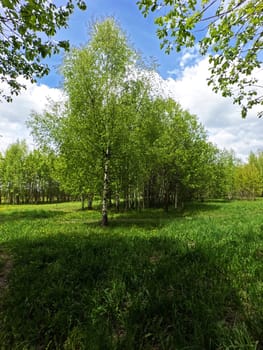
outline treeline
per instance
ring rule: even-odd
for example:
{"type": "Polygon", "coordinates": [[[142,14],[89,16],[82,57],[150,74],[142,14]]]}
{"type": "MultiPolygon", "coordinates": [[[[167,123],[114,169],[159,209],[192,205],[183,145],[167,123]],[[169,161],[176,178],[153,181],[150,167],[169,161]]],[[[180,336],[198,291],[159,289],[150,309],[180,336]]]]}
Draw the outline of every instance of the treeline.
{"type": "MultiPolygon", "coordinates": [[[[251,153],[247,163],[241,163],[235,156],[233,152],[218,149],[203,139],[198,150],[198,143],[193,143],[193,147],[186,150],[183,145],[170,153],[162,147],[156,147],[151,155],[151,162],[147,159],[147,149],[141,160],[144,164],[144,169],[139,170],[134,162],[123,160],[123,164],[113,172],[113,166],[109,173],[108,204],[117,209],[138,209],[148,207],[162,207],[167,210],[169,206],[180,207],[186,200],[227,199],[253,199],[262,195],[263,185],[263,152],[251,153]],[[185,159],[185,164],[179,157],[180,151],[185,159]]],[[[25,141],[19,141],[10,145],[4,154],[0,156],[0,203],[19,204],[35,204],[77,200],[82,200],[82,205],[91,209],[93,198],[101,198],[103,190],[103,182],[101,177],[91,178],[80,172],[80,168],[85,166],[80,161],[80,167],[73,168],[69,170],[66,166],[64,157],[53,152],[45,152],[41,150],[29,150],[25,141]]],[[[173,145],[170,139],[169,146],[173,150],[173,145]]]]}
{"type": "Polygon", "coordinates": [[[12,203],[52,201],[80,197],[84,207],[84,200],[88,198],[88,206],[92,208],[92,201],[96,195],[100,197],[102,205],[102,223],[107,225],[107,214],[108,206],[114,205],[117,209],[126,208],[162,207],[167,210],[169,206],[180,207],[184,201],[192,199],[221,198],[254,198],[261,194],[262,180],[262,154],[251,155],[248,163],[244,165],[237,161],[233,153],[219,150],[207,140],[206,132],[195,116],[184,110],[173,100],[164,98],[151,79],[153,68],[145,63],[133,48],[127,42],[127,38],[112,19],[108,19],[101,23],[95,23],[91,30],[90,40],[86,46],[80,49],[73,49],[66,58],[62,68],[65,97],[61,102],[51,102],[42,114],[33,113],[28,123],[39,149],[29,152],[24,141],[10,146],[2,158],[1,167],[1,199],[12,203]]]}
{"type": "Polygon", "coordinates": [[[0,154],[0,203],[19,204],[35,204],[59,201],[64,201],[72,199],[62,189],[56,178],[54,166],[55,162],[55,156],[51,154],[46,154],[38,150],[29,151],[28,147],[25,141],[17,141],[16,143],[11,144],[3,155],[0,154]]]}

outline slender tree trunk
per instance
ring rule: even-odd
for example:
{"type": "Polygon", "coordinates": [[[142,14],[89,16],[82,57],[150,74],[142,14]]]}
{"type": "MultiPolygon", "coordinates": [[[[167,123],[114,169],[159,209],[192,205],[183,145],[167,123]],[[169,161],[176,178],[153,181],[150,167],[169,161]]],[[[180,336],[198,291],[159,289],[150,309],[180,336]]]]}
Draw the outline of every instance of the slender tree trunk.
{"type": "Polygon", "coordinates": [[[84,210],[85,208],[85,198],[84,194],[81,194],[81,209],[84,210]]]}
{"type": "Polygon", "coordinates": [[[92,210],[93,195],[91,193],[89,194],[88,195],[88,210],[92,210]]]}
{"type": "Polygon", "coordinates": [[[169,194],[168,190],[165,191],[164,204],[164,208],[165,212],[168,212],[169,208],[169,194]]]}
{"type": "Polygon", "coordinates": [[[176,210],[178,207],[178,192],[179,188],[178,183],[176,183],[175,188],[175,199],[174,204],[176,210]]]}
{"type": "Polygon", "coordinates": [[[12,192],[11,195],[11,204],[15,204],[14,196],[14,192],[12,192]]]}
{"type": "Polygon", "coordinates": [[[119,212],[120,204],[120,200],[119,195],[120,194],[116,193],[115,198],[115,203],[116,211],[119,212]]]}
{"type": "Polygon", "coordinates": [[[129,195],[127,190],[126,189],[125,198],[125,210],[128,210],[129,206],[129,195]]]}
{"type": "Polygon", "coordinates": [[[109,156],[110,156],[109,152],[109,148],[107,148],[105,155],[104,172],[103,189],[102,208],[102,223],[101,221],[102,226],[107,226],[108,224],[108,212],[107,214],[108,206],[108,190],[109,176],[108,172],[109,162],[109,156]]]}
{"type": "Polygon", "coordinates": [[[143,184],[142,195],[142,209],[145,209],[145,189],[143,184]]]}
{"type": "Polygon", "coordinates": [[[164,192],[164,209],[167,213],[168,212],[169,206],[169,193],[170,195],[169,191],[170,185],[166,179],[166,172],[164,172],[164,180],[163,184],[164,192]]]}

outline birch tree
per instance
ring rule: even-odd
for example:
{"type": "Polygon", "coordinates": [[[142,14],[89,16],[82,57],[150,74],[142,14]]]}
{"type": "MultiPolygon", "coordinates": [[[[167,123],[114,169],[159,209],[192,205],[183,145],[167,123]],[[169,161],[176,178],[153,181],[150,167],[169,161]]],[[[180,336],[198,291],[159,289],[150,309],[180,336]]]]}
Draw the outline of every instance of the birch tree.
{"type": "Polygon", "coordinates": [[[64,85],[68,98],[68,107],[67,128],[70,132],[71,143],[78,139],[78,147],[82,148],[76,154],[85,154],[90,169],[89,173],[92,178],[99,178],[102,192],[102,225],[108,225],[108,205],[110,190],[111,175],[114,163],[121,158],[121,152],[120,143],[124,141],[123,138],[128,126],[130,118],[128,114],[128,108],[123,103],[123,96],[130,92],[129,84],[133,79],[130,67],[136,67],[137,54],[129,45],[126,37],[113,19],[109,18],[102,22],[95,23],[91,29],[90,39],[85,48],[72,50],[65,60],[63,70],[65,80],[64,85]]]}

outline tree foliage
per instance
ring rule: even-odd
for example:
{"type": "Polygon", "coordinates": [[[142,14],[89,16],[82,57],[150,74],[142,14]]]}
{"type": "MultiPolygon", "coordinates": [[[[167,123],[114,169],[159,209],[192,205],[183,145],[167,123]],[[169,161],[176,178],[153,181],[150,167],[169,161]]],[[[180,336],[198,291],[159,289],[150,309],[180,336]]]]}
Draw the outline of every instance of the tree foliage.
{"type": "Polygon", "coordinates": [[[13,94],[17,95],[24,86],[24,84],[16,79],[21,76],[33,82],[38,78],[48,74],[49,70],[48,66],[42,63],[42,59],[48,56],[59,53],[62,48],[68,50],[69,46],[69,41],[56,41],[52,39],[59,28],[66,28],[69,17],[73,12],[75,5],[83,10],[86,8],[85,2],[81,0],[67,0],[63,6],[57,6],[53,1],[39,0],[32,1],[28,0],[23,1],[15,0],[1,0],[0,23],[0,77],[1,81],[8,84],[9,88],[9,93],[5,94],[1,90],[1,94],[7,101],[11,101],[13,94]]]}
{"type": "Polygon", "coordinates": [[[25,141],[18,141],[8,147],[0,161],[0,202],[5,202],[13,204],[28,203],[38,203],[51,202],[55,200],[65,200],[64,191],[59,189],[59,183],[56,181],[54,169],[54,165],[55,155],[50,153],[48,154],[42,151],[38,150],[29,151],[25,141]]]}
{"type": "MultiPolygon", "coordinates": [[[[262,67],[263,31],[263,2],[258,0],[215,0],[189,1],[185,2],[166,0],[139,0],[137,4],[145,17],[151,12],[158,13],[155,19],[155,23],[158,27],[157,34],[166,53],[170,53],[173,50],[179,51],[184,47],[189,48],[197,44],[202,55],[209,54],[211,76],[208,83],[212,85],[214,91],[220,91],[224,97],[232,97],[234,102],[240,105],[242,109],[242,117],[246,117],[248,110],[257,105],[263,106],[262,82],[258,81],[256,73],[262,67]]],[[[259,116],[263,114],[261,109],[259,116]]]]}
{"type": "Polygon", "coordinates": [[[239,164],[232,152],[219,150],[207,140],[206,132],[195,116],[184,110],[173,99],[166,99],[158,94],[158,88],[150,79],[151,74],[136,64],[137,54],[128,44],[125,36],[113,19],[108,19],[103,22],[95,23],[90,40],[86,46],[79,49],[73,49],[66,58],[62,71],[64,75],[64,87],[67,98],[60,103],[51,103],[42,114],[33,113],[29,122],[34,137],[45,152],[49,150],[55,158],[53,176],[60,182],[60,188],[83,199],[86,197],[101,196],[103,223],[107,223],[107,210],[115,198],[117,211],[122,201],[124,208],[162,207],[167,210],[171,204],[177,207],[182,206],[183,202],[190,199],[221,198],[254,198],[259,192],[261,180],[252,178],[253,172],[261,163],[255,158],[253,165],[248,168],[239,164]]]}
{"type": "MultiPolygon", "coordinates": [[[[263,185],[263,171],[262,152],[251,153],[247,162],[243,163],[236,159],[233,151],[219,150],[214,146],[206,142],[203,133],[191,146],[184,150],[183,142],[184,138],[175,137],[177,131],[185,125],[185,121],[180,121],[178,105],[173,102],[174,110],[178,111],[172,118],[172,125],[166,130],[167,126],[152,118],[151,125],[147,122],[141,139],[135,134],[129,139],[121,143],[120,156],[111,168],[110,190],[116,205],[116,209],[141,209],[145,207],[162,207],[167,210],[172,205],[178,208],[187,200],[196,199],[248,199],[253,200],[262,195],[263,185]],[[196,157],[196,163],[191,162],[192,157],[196,157]],[[149,132],[145,139],[147,128],[149,132]]],[[[20,204],[25,203],[40,203],[81,199],[84,209],[84,201],[88,199],[88,207],[92,208],[92,200],[101,194],[101,178],[97,177],[88,170],[88,160],[85,156],[85,152],[79,153],[82,158],[76,159],[73,154],[72,160],[60,154],[56,154],[50,151],[48,153],[42,149],[29,151],[25,141],[19,141],[9,146],[0,158],[0,203],[20,204]]],[[[160,110],[164,110],[165,102],[155,101],[153,110],[157,110],[158,105],[163,107],[155,114],[160,115],[160,110]]],[[[171,100],[165,108],[171,111],[171,100]]],[[[201,131],[202,126],[196,123],[197,131],[201,131]]],[[[195,120],[192,116],[188,116],[193,124],[195,120]]]]}
{"type": "Polygon", "coordinates": [[[255,199],[257,195],[258,196],[261,195],[262,184],[260,181],[260,175],[258,170],[255,165],[249,163],[247,164],[243,164],[237,167],[236,172],[236,193],[238,198],[247,199],[255,199]]]}

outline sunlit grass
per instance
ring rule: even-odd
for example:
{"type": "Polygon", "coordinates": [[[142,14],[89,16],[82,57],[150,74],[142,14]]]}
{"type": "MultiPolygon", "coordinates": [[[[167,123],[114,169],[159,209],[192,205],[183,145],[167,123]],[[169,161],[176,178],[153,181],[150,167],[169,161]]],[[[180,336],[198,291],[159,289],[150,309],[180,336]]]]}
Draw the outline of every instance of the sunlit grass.
{"type": "Polygon", "coordinates": [[[263,325],[263,202],[259,200],[252,202],[219,202],[188,204],[181,213],[171,210],[167,214],[161,210],[147,210],[140,212],[110,213],[110,226],[105,228],[100,226],[100,213],[96,211],[81,211],[79,203],[73,203],[38,206],[10,206],[0,207],[0,247],[13,256],[14,266],[9,276],[9,289],[2,295],[0,319],[0,349],[185,349],[261,349],[263,345],[262,331],[263,325]]]}

